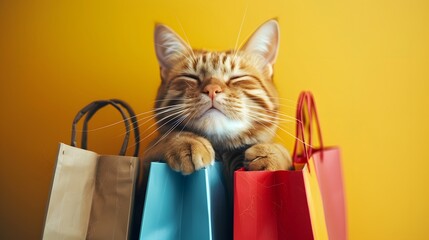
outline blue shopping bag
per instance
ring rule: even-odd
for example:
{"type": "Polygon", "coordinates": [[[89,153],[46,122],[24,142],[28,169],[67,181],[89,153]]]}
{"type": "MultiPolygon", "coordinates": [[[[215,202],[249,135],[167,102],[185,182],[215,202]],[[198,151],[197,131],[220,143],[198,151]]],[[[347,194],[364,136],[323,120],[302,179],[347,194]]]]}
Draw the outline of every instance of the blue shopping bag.
{"type": "Polygon", "coordinates": [[[230,224],[227,206],[227,198],[223,172],[223,163],[217,162],[213,165],[195,172],[193,174],[185,176],[180,173],[173,171],[166,163],[155,162],[151,163],[141,228],[140,239],[145,240],[157,239],[170,240],[218,240],[231,239],[229,230],[230,224]]]}

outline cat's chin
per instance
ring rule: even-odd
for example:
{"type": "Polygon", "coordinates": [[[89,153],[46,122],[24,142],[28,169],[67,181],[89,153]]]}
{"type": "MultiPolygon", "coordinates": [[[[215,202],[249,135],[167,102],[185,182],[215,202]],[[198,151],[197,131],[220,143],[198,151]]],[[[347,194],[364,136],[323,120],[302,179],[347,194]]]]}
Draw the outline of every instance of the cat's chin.
{"type": "Polygon", "coordinates": [[[216,108],[210,108],[202,115],[198,121],[198,122],[203,124],[206,128],[211,128],[218,127],[218,123],[223,122],[224,124],[228,122],[228,117],[220,110],[216,108]]]}
{"type": "Polygon", "coordinates": [[[226,117],[223,112],[219,110],[216,108],[211,108],[209,109],[204,113],[202,117],[216,118],[219,117],[226,117]]]}
{"type": "Polygon", "coordinates": [[[228,137],[226,138],[234,137],[242,132],[247,130],[249,127],[249,123],[238,120],[228,118],[223,112],[215,108],[211,108],[204,113],[198,120],[194,121],[193,126],[195,128],[201,133],[207,136],[216,136],[214,137],[219,138],[228,137]]]}

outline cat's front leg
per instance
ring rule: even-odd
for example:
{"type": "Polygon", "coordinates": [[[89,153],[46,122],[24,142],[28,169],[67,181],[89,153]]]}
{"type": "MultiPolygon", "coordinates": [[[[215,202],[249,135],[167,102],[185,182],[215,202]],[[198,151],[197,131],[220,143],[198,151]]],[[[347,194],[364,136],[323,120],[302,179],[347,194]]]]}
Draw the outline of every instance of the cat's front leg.
{"type": "Polygon", "coordinates": [[[195,171],[211,164],[214,162],[215,152],[210,142],[206,139],[190,132],[173,132],[163,139],[153,141],[155,143],[145,155],[145,161],[157,161],[159,160],[164,161],[174,170],[180,172],[185,175],[191,174],[195,171]]]}
{"type": "Polygon", "coordinates": [[[245,151],[244,162],[243,162],[246,169],[251,170],[286,170],[291,169],[292,165],[292,161],[288,151],[280,144],[272,143],[262,143],[260,144],[256,144],[249,148],[245,151]]]}

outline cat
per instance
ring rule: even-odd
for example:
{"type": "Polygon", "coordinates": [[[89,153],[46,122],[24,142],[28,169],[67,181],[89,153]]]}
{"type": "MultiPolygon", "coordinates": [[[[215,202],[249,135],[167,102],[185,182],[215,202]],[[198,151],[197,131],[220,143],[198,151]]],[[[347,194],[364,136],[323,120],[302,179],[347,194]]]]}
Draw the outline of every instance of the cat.
{"type": "Polygon", "coordinates": [[[221,160],[231,174],[236,169],[244,166],[248,170],[285,170],[291,168],[292,162],[289,153],[282,145],[272,142],[278,124],[279,114],[279,104],[278,95],[273,82],[273,65],[277,58],[279,43],[279,26],[277,20],[271,19],[259,26],[242,47],[238,50],[220,51],[210,51],[193,49],[176,33],[166,25],[156,24],[154,34],[156,56],[160,67],[161,82],[158,91],[154,110],[158,126],[159,135],[150,145],[143,157],[145,162],[163,160],[173,169],[186,175],[211,164],[216,160],[221,160]]]}

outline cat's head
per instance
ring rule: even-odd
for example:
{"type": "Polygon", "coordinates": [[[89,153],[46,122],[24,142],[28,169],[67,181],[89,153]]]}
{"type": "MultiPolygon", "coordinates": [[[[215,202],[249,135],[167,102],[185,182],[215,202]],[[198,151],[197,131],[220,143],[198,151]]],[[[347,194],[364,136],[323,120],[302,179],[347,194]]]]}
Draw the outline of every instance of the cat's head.
{"type": "Polygon", "coordinates": [[[205,137],[211,141],[215,149],[233,149],[248,145],[271,140],[275,133],[277,122],[278,98],[272,81],[274,64],[277,56],[279,41],[279,28],[276,20],[269,20],[260,26],[240,49],[227,51],[209,51],[192,49],[179,35],[165,25],[158,24],[155,28],[155,49],[161,72],[161,84],[159,88],[155,106],[156,116],[161,134],[166,134],[170,131],[189,131],[205,137]]]}

